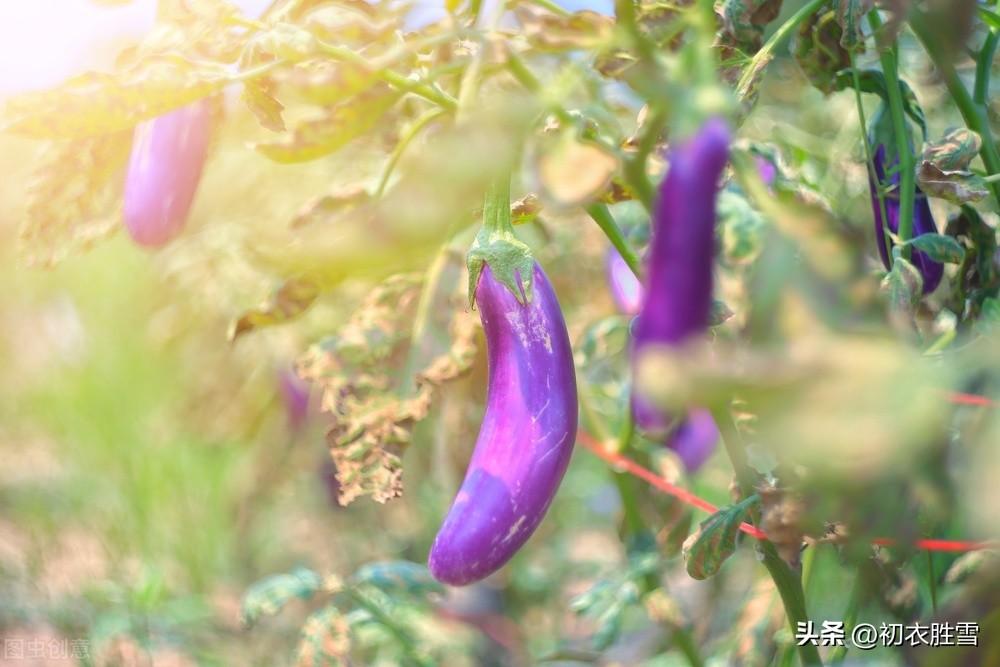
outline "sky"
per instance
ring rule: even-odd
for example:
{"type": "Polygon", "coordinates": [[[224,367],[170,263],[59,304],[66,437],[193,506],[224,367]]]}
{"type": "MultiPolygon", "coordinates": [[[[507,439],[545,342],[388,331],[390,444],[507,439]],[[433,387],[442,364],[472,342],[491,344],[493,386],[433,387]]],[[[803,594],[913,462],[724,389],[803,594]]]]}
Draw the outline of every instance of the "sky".
{"type": "MultiPolygon", "coordinates": [[[[136,0],[116,5],[103,5],[92,0],[0,0],[0,97],[24,91],[52,88],[71,76],[93,69],[108,69],[116,52],[115,45],[139,37],[151,28],[155,20],[156,0],[136,0]]],[[[442,13],[443,0],[416,0],[409,23],[413,25],[436,20],[442,13]]],[[[559,4],[571,9],[591,8],[604,13],[611,13],[612,0],[559,0],[559,4]]],[[[273,0],[234,0],[250,16],[258,16],[273,0]]]]}
{"type": "MultiPolygon", "coordinates": [[[[107,68],[114,56],[113,46],[129,38],[139,37],[151,28],[155,20],[156,0],[138,0],[118,5],[102,5],[91,0],[0,0],[0,95],[53,87],[70,76],[92,69],[107,68]]],[[[236,4],[250,15],[258,14],[271,0],[237,0],[236,4]]]]}

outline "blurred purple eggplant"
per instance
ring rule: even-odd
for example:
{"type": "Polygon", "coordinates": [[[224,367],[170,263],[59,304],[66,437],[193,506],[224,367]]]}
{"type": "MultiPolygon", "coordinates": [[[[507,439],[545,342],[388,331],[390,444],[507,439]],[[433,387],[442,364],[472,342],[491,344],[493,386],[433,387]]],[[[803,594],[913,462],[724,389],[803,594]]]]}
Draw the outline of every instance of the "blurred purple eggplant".
{"type": "MultiPolygon", "coordinates": [[[[652,223],[652,237],[647,259],[645,294],[640,312],[634,327],[633,360],[646,348],[659,346],[678,347],[706,332],[710,323],[713,291],[713,268],[715,247],[716,200],[719,179],[728,160],[730,132],[723,119],[709,119],[692,138],[673,147],[669,157],[669,172],[661,185],[652,223]]],[[[712,417],[703,411],[694,411],[674,432],[667,445],[678,450],[685,462],[700,465],[715,444],[706,425],[712,417]]],[[[637,393],[632,394],[632,408],[637,427],[652,438],[666,438],[673,420],[637,393]]]]}
{"type": "Polygon", "coordinates": [[[153,247],[162,246],[177,236],[185,225],[200,179],[209,144],[212,116],[210,102],[202,100],[139,124],[135,129],[132,149],[126,175],[123,212],[125,226],[137,244],[153,247]]]}

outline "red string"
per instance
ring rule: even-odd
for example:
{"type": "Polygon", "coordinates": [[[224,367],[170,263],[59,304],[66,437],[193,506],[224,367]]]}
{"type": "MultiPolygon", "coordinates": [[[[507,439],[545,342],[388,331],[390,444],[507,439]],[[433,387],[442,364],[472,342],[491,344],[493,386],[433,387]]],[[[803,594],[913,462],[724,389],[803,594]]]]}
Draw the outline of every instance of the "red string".
{"type": "Polygon", "coordinates": [[[998,407],[999,404],[995,401],[986,397],[974,394],[958,392],[950,392],[948,395],[950,402],[955,404],[964,405],[986,407],[998,407]]]}
{"type": "MultiPolygon", "coordinates": [[[[577,437],[578,442],[596,455],[612,465],[642,480],[685,503],[711,514],[719,510],[716,506],[687,490],[677,486],[625,456],[608,450],[592,436],[584,431],[579,431],[577,437]]],[[[990,542],[956,541],[936,539],[919,539],[913,542],[913,546],[930,551],[951,552],[962,552],[993,548],[1000,548],[1000,542],[990,542]]],[[[741,531],[760,540],[767,539],[766,533],[743,521],[739,527],[741,531]]],[[[872,542],[880,546],[889,546],[897,543],[892,538],[878,538],[872,542]]],[[[984,397],[974,397],[988,401],[984,397]]]]}

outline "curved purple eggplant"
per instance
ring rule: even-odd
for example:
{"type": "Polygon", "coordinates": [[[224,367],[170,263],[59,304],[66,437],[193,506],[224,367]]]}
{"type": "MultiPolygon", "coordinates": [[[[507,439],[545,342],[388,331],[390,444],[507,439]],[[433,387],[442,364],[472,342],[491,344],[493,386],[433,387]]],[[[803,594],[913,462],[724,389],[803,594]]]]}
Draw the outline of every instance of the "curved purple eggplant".
{"type": "MultiPolygon", "coordinates": [[[[645,292],[642,307],[633,330],[633,359],[637,359],[642,350],[650,346],[679,346],[706,331],[711,319],[715,246],[716,200],[719,179],[728,160],[730,133],[725,121],[717,118],[706,122],[694,137],[672,149],[669,158],[669,172],[661,185],[652,223],[652,238],[647,257],[645,292]]],[[[632,397],[632,407],[636,425],[653,438],[666,437],[672,419],[635,392],[632,397]]],[[[667,444],[676,449],[693,447],[693,440],[708,440],[703,424],[712,417],[694,411],[675,432],[667,444]]],[[[714,446],[714,439],[704,447],[714,446]]]]}
{"type": "MultiPolygon", "coordinates": [[[[887,245],[875,177],[891,190],[883,196],[888,228],[891,232],[898,233],[899,229],[900,208],[899,187],[902,179],[898,169],[886,179],[886,171],[898,165],[898,157],[895,157],[891,165],[887,165],[887,150],[885,144],[878,144],[873,157],[875,178],[869,177],[870,193],[874,215],[876,238],[880,256],[885,267],[890,269],[890,249],[887,245]]],[[[911,260],[923,277],[923,294],[929,294],[936,289],[943,276],[943,264],[936,262],[920,250],[913,249],[911,260]]],[[[915,185],[915,192],[912,233],[914,237],[930,233],[938,233],[926,195],[915,185]]]]}
{"type": "Polygon", "coordinates": [[[532,534],[542,520],[566,471],[576,439],[578,411],[574,363],[568,334],[558,301],[544,272],[536,263],[533,268],[533,299],[523,305],[493,274],[488,264],[481,271],[475,295],[487,343],[489,376],[486,411],[466,476],[431,548],[428,565],[433,576],[444,583],[461,586],[484,578],[504,565],[532,534]]]}
{"type": "Polygon", "coordinates": [[[641,305],[642,297],[642,287],[640,282],[619,252],[614,248],[609,248],[606,257],[605,266],[608,284],[613,299],[619,311],[626,315],[634,315],[638,313],[641,305]]]}
{"type": "Polygon", "coordinates": [[[161,246],[175,237],[184,226],[199,182],[209,143],[211,116],[210,102],[202,100],[139,124],[135,130],[132,150],[126,176],[124,196],[124,216],[125,226],[136,243],[146,246],[161,246]]]}

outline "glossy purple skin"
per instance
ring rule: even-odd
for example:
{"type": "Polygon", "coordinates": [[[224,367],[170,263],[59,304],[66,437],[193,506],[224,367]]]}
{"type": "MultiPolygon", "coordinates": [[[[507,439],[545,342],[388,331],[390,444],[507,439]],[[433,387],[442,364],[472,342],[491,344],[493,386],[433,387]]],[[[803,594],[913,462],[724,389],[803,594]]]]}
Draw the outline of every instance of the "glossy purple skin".
{"type": "Polygon", "coordinates": [[[464,585],[483,579],[503,566],[522,546],[542,520],[565,473],[575,444],[578,414],[576,381],[571,345],[556,295],[541,268],[535,263],[533,297],[529,305],[520,304],[511,292],[494,278],[488,265],[483,269],[476,291],[476,301],[486,337],[489,375],[486,409],[479,434],[464,480],[431,548],[428,564],[433,577],[450,585],[464,585]]]}
{"type": "Polygon", "coordinates": [[[126,176],[124,196],[124,216],[125,226],[137,244],[153,247],[161,246],[179,234],[185,223],[198,186],[209,143],[211,124],[211,109],[208,101],[202,100],[139,124],[134,131],[134,139],[126,176]]]}
{"type": "Polygon", "coordinates": [[[642,303],[642,286],[618,251],[613,248],[609,248],[606,258],[605,265],[608,284],[613,299],[619,311],[626,315],[634,315],[638,313],[642,303]]]}
{"type": "MultiPolygon", "coordinates": [[[[879,144],[873,157],[876,175],[879,181],[896,188],[896,192],[887,193],[883,198],[888,220],[888,227],[894,234],[899,232],[900,204],[898,190],[901,180],[901,175],[898,171],[890,176],[886,183],[886,147],[879,144]]],[[[930,259],[926,254],[921,251],[914,249],[911,256],[911,261],[921,273],[923,280],[923,294],[932,293],[939,284],[943,275],[943,265],[930,259]]],[[[914,203],[913,222],[913,236],[917,236],[938,231],[926,196],[919,187],[915,186],[916,191],[914,203]]],[[[871,200],[874,216],[877,245],[882,261],[887,270],[890,266],[890,250],[886,245],[881,212],[875,180],[869,178],[871,200]]],[[[897,165],[898,157],[889,168],[897,165]]]]}
{"type": "MultiPolygon", "coordinates": [[[[693,138],[674,147],[670,154],[669,171],[660,188],[652,223],[652,237],[647,259],[645,294],[641,310],[633,330],[633,359],[648,345],[678,346],[706,331],[710,322],[713,288],[713,266],[715,250],[716,201],[719,179],[728,160],[730,133],[723,119],[714,118],[707,121],[693,138]]],[[[632,401],[634,418],[639,428],[654,436],[664,431],[670,420],[640,396],[633,393],[632,401]]]]}

